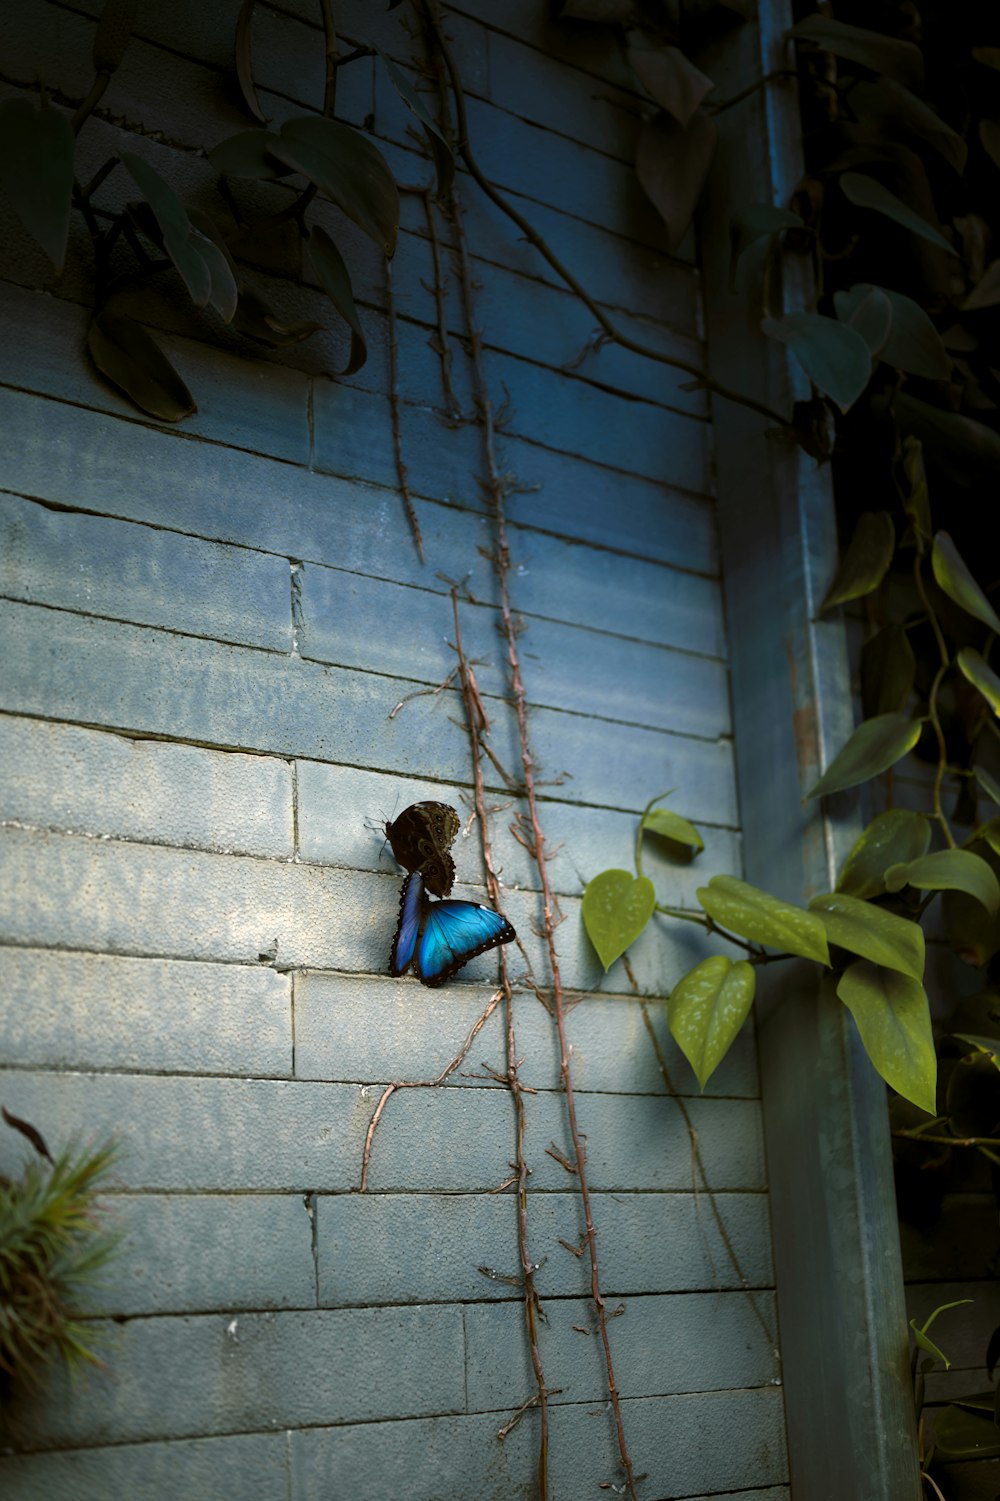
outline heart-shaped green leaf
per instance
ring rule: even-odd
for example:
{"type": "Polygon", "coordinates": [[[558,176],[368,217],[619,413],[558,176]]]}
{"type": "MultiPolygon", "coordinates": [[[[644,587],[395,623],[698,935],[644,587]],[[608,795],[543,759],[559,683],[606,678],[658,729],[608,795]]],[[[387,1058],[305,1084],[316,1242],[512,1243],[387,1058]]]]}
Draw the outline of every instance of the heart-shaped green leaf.
{"type": "Polygon", "coordinates": [[[309,252],[325,291],[351,330],[351,348],[348,363],[343,373],[350,376],[363,366],[367,357],[367,346],[354,298],[349,271],[335,243],[321,227],[314,227],[309,234],[308,244],[309,252]]]}
{"type": "Polygon", "coordinates": [[[585,928],[606,972],[641,934],[655,909],[656,895],[652,882],[647,877],[634,877],[627,870],[611,869],[601,873],[588,883],[583,894],[582,912],[585,928]]]}
{"type": "Polygon", "coordinates": [[[846,198],[857,206],[883,215],[952,255],[958,253],[937,228],[924,219],[876,179],[866,174],[848,171],[842,174],[839,180],[840,187],[846,198]]]}
{"type": "Polygon", "coordinates": [[[906,809],[893,809],[876,816],[859,837],[846,860],[837,885],[838,891],[861,900],[879,895],[885,891],[885,873],[890,866],[919,859],[929,848],[931,833],[929,820],[923,815],[906,809]]]}
{"type": "Polygon", "coordinates": [[[749,247],[758,241],[790,228],[804,228],[804,222],[800,216],[792,211],[772,204],[751,204],[736,213],[733,217],[730,228],[730,291],[735,290],[736,272],[740,258],[749,247]]]}
{"type": "Polygon", "coordinates": [[[935,536],[932,552],[932,566],[935,579],[944,592],[956,603],[968,613],[983,622],[993,631],[1000,633],[1000,620],[962,558],[949,534],[940,530],[935,536]]]}
{"type": "Polygon", "coordinates": [[[45,100],[36,109],[27,98],[15,97],[0,102],[0,187],[5,191],[24,226],[42,247],[58,272],[62,270],[66,251],[73,182],[74,138],[67,116],[45,100]]]}
{"type": "Polygon", "coordinates": [[[238,294],[235,280],[228,259],[215,242],[193,226],[185,208],[171,187],[149,163],[133,153],[123,152],[121,160],[151,207],[162,232],[164,248],[179,272],[195,305],[203,307],[211,304],[225,321],[231,321],[236,309],[238,294]]]}
{"type": "Polygon", "coordinates": [[[869,594],[880,584],[892,560],[895,544],[895,532],[891,516],[886,512],[862,512],[840,565],[820,608],[821,615],[832,607],[869,594]]]}
{"type": "Polygon", "coordinates": [[[901,713],[888,713],[863,722],[855,731],[807,796],[816,797],[847,789],[882,773],[901,759],[913,748],[920,736],[921,724],[901,713]]]}
{"type": "Polygon", "coordinates": [[[196,410],[195,402],[181,377],[145,328],[127,317],[104,311],[93,319],[88,332],[88,349],[98,369],[142,410],[164,421],[179,421],[196,410]]]}
{"type": "Polygon", "coordinates": [[[935,1114],[937,1066],[928,1000],[921,984],[909,976],[860,960],[845,971],[837,986],[837,995],[851,1011],[868,1055],[879,1073],[898,1093],[931,1115],[935,1114]]]}
{"type": "Polygon", "coordinates": [[[906,884],[922,890],[958,890],[972,896],[984,906],[993,918],[1000,909],[1000,885],[991,867],[981,858],[969,850],[947,849],[924,855],[910,862],[893,865],[885,872],[886,888],[891,892],[900,891],[906,884]]]}
{"type": "Polygon", "coordinates": [[[702,1089],[741,1028],[753,1002],[756,982],[753,967],[745,961],[735,961],[723,956],[715,956],[702,961],[674,986],[668,1001],[668,1024],[672,1034],[693,1068],[702,1089]]]}
{"type": "Polygon", "coordinates": [[[698,830],[686,819],[674,811],[662,808],[649,810],[643,817],[642,824],[643,831],[655,834],[672,844],[683,846],[696,854],[704,850],[704,842],[698,830]]]}
{"type": "Polygon", "coordinates": [[[814,385],[846,412],[863,392],[871,376],[872,360],[868,346],[861,334],[846,324],[820,314],[802,312],[763,320],[761,326],[765,335],[786,344],[814,385]]]}
{"type": "Polygon", "coordinates": [[[733,876],[721,875],[712,878],[707,887],[697,889],[697,897],[703,908],[715,922],[735,933],[756,942],[829,965],[829,953],[824,925],[816,916],[733,876]]]}
{"type": "Polygon", "coordinates": [[[282,125],[280,135],[269,142],[267,149],[277,160],[304,174],[391,258],[395,249],[399,223],[399,196],[392,174],[384,157],[369,138],[351,126],[319,116],[292,117],[282,125]]]}
{"type": "Polygon", "coordinates": [[[982,1407],[976,1410],[950,1403],[936,1417],[934,1431],[935,1458],[952,1461],[994,1458],[1000,1455],[1000,1429],[994,1420],[995,1393],[991,1391],[983,1394],[982,1407]]]}
{"type": "Polygon", "coordinates": [[[692,220],[715,150],[718,129],[708,115],[699,110],[693,114],[686,128],[663,110],[645,123],[640,130],[635,167],[640,183],[663,219],[667,229],[667,248],[672,251],[680,244],[692,220]]]}
{"type": "Polygon", "coordinates": [[[628,60],[643,86],[655,102],[686,127],[690,119],[704,98],[716,85],[694,65],[680,49],[674,46],[661,45],[653,48],[628,47],[627,53],[628,60]]]}
{"type": "Polygon", "coordinates": [[[263,128],[252,128],[243,131],[219,143],[207,155],[217,172],[232,176],[243,176],[261,180],[279,179],[287,176],[295,169],[279,161],[270,154],[269,148],[278,138],[276,134],[263,128]]]}
{"type": "Polygon", "coordinates": [[[923,81],[923,55],[919,47],[911,41],[898,39],[867,28],[855,26],[825,15],[811,14],[790,29],[788,35],[797,40],[808,42],[834,55],[860,64],[874,72],[895,80],[907,87],[920,89],[923,81]]]}
{"type": "Polygon", "coordinates": [[[879,907],[841,892],[816,895],[810,902],[810,908],[823,922],[829,942],[882,966],[906,975],[915,980],[921,980],[924,972],[925,948],[923,932],[918,924],[879,907]]]}

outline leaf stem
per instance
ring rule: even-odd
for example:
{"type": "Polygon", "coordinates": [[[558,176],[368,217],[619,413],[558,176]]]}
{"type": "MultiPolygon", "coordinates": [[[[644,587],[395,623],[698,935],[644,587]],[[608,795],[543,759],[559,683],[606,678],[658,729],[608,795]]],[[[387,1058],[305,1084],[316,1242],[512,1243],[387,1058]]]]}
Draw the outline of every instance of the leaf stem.
{"type": "Polygon", "coordinates": [[[96,74],[90,89],[88,93],[75,112],[70,122],[71,128],[74,135],[78,135],[82,127],[103,96],[111,80],[111,73],[106,70],[101,70],[96,74]]]}

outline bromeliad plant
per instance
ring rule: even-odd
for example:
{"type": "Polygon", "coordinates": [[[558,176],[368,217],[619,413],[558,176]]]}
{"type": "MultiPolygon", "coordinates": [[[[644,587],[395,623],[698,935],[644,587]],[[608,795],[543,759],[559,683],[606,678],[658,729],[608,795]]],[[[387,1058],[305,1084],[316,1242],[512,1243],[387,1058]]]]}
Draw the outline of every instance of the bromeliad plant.
{"type": "Polygon", "coordinates": [[[17,1177],[0,1176],[0,1379],[36,1386],[47,1366],[61,1355],[71,1366],[83,1363],[101,1364],[91,1344],[92,1336],[80,1315],[86,1296],[117,1246],[118,1237],[103,1220],[98,1194],[116,1155],[113,1145],[62,1150],[54,1159],[38,1130],[4,1109],[2,1118],[30,1141],[35,1153],[17,1177]]]}
{"type": "MultiPolygon", "coordinates": [[[[640,819],[635,852],[636,876],[625,870],[604,871],[588,883],[583,898],[583,922],[606,971],[635,940],[655,914],[699,924],[731,947],[698,963],[673,989],[668,1002],[669,1028],[703,1088],[744,1023],[754,999],[757,966],[793,955],[818,963],[851,1013],[872,1063],[900,1097],[937,1118],[937,1059],[924,977],[925,943],[921,922],[938,897],[946,940],[960,960],[982,969],[1000,947],[1000,815],[978,823],[974,787],[1000,809],[1000,789],[987,762],[997,749],[1000,682],[987,660],[1000,620],[946,531],[933,534],[919,443],[907,438],[901,445],[897,469],[902,517],[885,512],[862,515],[821,610],[865,599],[871,624],[861,666],[864,719],[808,795],[818,797],[878,780],[914,751],[932,756],[934,769],[927,813],[891,806],[874,816],[847,858],[834,891],[817,895],[802,908],[729,875],[717,875],[697,891],[700,913],[663,906],[642,867],[642,839],[656,836],[695,858],[704,845],[698,830],[679,814],[650,804],[640,819]],[[954,814],[944,811],[945,787],[960,789],[954,814]],[[974,824],[960,840],[954,830],[958,823],[974,824]]],[[[965,1024],[960,1033],[966,1052],[996,1058],[1000,1029],[965,1024]]],[[[987,1010],[997,1000],[987,987],[987,1010]]]]}

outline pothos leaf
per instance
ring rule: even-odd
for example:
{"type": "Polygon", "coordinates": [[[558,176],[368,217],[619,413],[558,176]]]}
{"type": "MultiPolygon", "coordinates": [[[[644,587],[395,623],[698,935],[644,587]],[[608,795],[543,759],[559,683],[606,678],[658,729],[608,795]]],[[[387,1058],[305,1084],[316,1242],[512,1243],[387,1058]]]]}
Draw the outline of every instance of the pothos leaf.
{"type": "Polygon", "coordinates": [[[693,64],[678,47],[672,46],[645,48],[632,46],[627,49],[627,58],[638,78],[653,100],[685,127],[704,98],[715,87],[714,83],[693,64]]]}
{"type": "Polygon", "coordinates": [[[935,535],[932,553],[932,567],[935,579],[944,592],[965,611],[988,626],[991,630],[1000,633],[1000,620],[962,558],[949,534],[942,531],[935,535]]]}
{"type": "Polygon", "coordinates": [[[279,161],[303,173],[391,258],[395,249],[399,223],[399,197],[395,182],[384,156],[369,138],[351,126],[319,116],[301,116],[285,120],[279,135],[267,143],[267,151],[279,161]]]}
{"type": "Polygon", "coordinates": [[[636,169],[641,184],[667,226],[668,249],[675,250],[689,227],[714,155],[717,133],[715,123],[701,111],[695,112],[685,129],[665,111],[661,112],[642,125],[638,143],[636,169]]]}
{"type": "Polygon", "coordinates": [[[820,779],[809,791],[808,797],[816,797],[847,789],[882,773],[908,753],[919,739],[922,724],[901,713],[889,713],[865,721],[857,728],[820,779]]]}
{"type": "Polygon", "coordinates": [[[194,228],[182,203],[173,190],[148,162],[133,153],[123,152],[121,160],[151,207],[162,231],[164,248],[179,272],[196,307],[212,304],[227,323],[231,320],[236,309],[237,287],[228,260],[216,244],[194,228]]]}
{"type": "Polygon", "coordinates": [[[103,311],[93,319],[88,332],[88,347],[95,364],[102,373],[140,408],[160,420],[176,422],[194,412],[196,407],[190,392],[170,362],[145,328],[126,316],[103,311]]]}
{"type": "Polygon", "coordinates": [[[43,99],[37,110],[27,98],[14,97],[0,102],[0,183],[25,227],[42,247],[58,272],[62,270],[66,252],[73,182],[74,138],[67,116],[43,99]]]}
{"type": "Polygon", "coordinates": [[[804,222],[798,214],[788,209],[769,204],[751,204],[734,214],[730,227],[730,289],[734,290],[736,273],[740,258],[749,247],[761,239],[791,228],[804,228],[804,222]]]}
{"type": "Polygon", "coordinates": [[[753,967],[745,961],[734,961],[724,956],[715,956],[702,961],[674,986],[668,1001],[668,1023],[671,1033],[694,1070],[702,1089],[724,1056],[743,1024],[753,1002],[756,982],[753,967]]]}
{"type": "Polygon", "coordinates": [[[855,329],[820,314],[802,312],[763,320],[761,327],[766,336],[786,343],[808,377],[821,392],[834,400],[845,413],[863,392],[870,377],[872,365],[868,345],[855,329]]]}
{"type": "Polygon", "coordinates": [[[603,872],[588,882],[583,895],[582,914],[585,928],[605,971],[641,934],[655,909],[656,897],[652,882],[647,877],[633,877],[628,870],[612,869],[603,872]]]}
{"type": "Polygon", "coordinates": [[[957,664],[963,674],[981,693],[995,713],[1000,717],[1000,678],[973,648],[962,648],[957,655],[957,664]]]}
{"type": "Polygon", "coordinates": [[[879,1073],[898,1093],[931,1115],[935,1114],[937,1066],[928,999],[921,984],[911,977],[862,960],[849,966],[838,983],[837,994],[852,1013],[868,1055],[879,1073]]]}
{"type": "Polygon", "coordinates": [[[924,973],[925,947],[923,932],[918,923],[896,915],[884,908],[841,892],[816,895],[810,902],[810,908],[823,922],[829,942],[876,964],[920,980],[924,973]]]}
{"type": "Polygon", "coordinates": [[[865,596],[878,587],[885,575],[892,560],[895,544],[895,532],[891,516],[886,512],[864,512],[859,518],[849,545],[819,611],[821,615],[834,606],[865,596]]]}
{"type": "Polygon", "coordinates": [[[855,172],[844,172],[839,180],[842,193],[855,205],[881,214],[953,255],[958,253],[938,229],[914,211],[880,182],[866,174],[855,172]]]}
{"type": "Polygon", "coordinates": [[[367,357],[367,346],[357,310],[348,269],[335,243],[321,227],[315,227],[311,230],[307,244],[323,288],[351,330],[351,349],[348,363],[343,373],[350,376],[363,366],[367,357]]]}
{"type": "Polygon", "coordinates": [[[752,941],[829,965],[829,953],[824,925],[816,915],[786,902],[755,886],[731,876],[721,875],[712,878],[707,887],[699,888],[696,894],[704,910],[720,925],[752,941]]]}
{"type": "Polygon", "coordinates": [[[424,100],[398,67],[381,49],[375,48],[397,93],[420,122],[433,158],[437,175],[439,192],[446,199],[450,194],[454,178],[455,162],[451,146],[424,100]]]}
{"type": "Polygon", "coordinates": [[[914,860],[925,854],[930,844],[931,831],[929,821],[924,815],[905,809],[892,809],[876,816],[859,837],[846,860],[837,885],[839,891],[862,900],[882,894],[885,890],[885,874],[890,866],[914,860]]]}
{"type": "Polygon", "coordinates": [[[243,99],[250,114],[262,124],[266,123],[267,118],[264,114],[257,95],[252,63],[252,19],[256,0],[243,0],[237,22],[235,38],[235,59],[237,80],[243,99]]]}
{"type": "Polygon", "coordinates": [[[890,623],[863,644],[860,665],[862,710],[866,719],[905,709],[915,681],[916,659],[905,627],[890,623]]]}
{"type": "Polygon", "coordinates": [[[672,810],[661,808],[649,810],[644,816],[642,822],[643,830],[657,835],[671,843],[686,847],[696,855],[704,849],[704,842],[698,830],[686,819],[672,810]]]}
{"type": "Polygon", "coordinates": [[[971,851],[960,849],[946,849],[924,855],[912,861],[892,866],[885,873],[886,889],[891,892],[899,891],[907,884],[917,889],[934,891],[953,890],[961,891],[975,898],[995,918],[1000,908],[1000,885],[990,865],[971,851]]]}
{"type": "Polygon", "coordinates": [[[874,72],[896,80],[905,86],[920,89],[923,79],[923,56],[919,47],[911,42],[890,37],[879,32],[841,22],[831,17],[816,14],[808,16],[787,33],[797,41],[809,42],[835,55],[860,64],[874,72]]]}

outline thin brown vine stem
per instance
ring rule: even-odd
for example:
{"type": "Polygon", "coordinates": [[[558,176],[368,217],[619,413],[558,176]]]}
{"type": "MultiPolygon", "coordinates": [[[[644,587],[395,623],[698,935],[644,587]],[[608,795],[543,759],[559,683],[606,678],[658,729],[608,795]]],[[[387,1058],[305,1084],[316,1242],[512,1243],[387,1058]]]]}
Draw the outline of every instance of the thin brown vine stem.
{"type": "Polygon", "coordinates": [[[985,1137],[960,1137],[952,1135],[924,1133],[900,1128],[889,1133],[895,1138],[952,1146],[969,1147],[973,1146],[982,1147],[1000,1148],[1000,1139],[985,1137]]]}
{"type": "MultiPolygon", "coordinates": [[[[506,1018],[506,1084],[515,1106],[515,1164],[517,1196],[517,1235],[522,1277],[525,1326],[537,1392],[520,1408],[499,1436],[503,1437],[533,1402],[540,1410],[540,1433],[537,1465],[538,1501],[545,1501],[548,1495],[549,1399],[538,1340],[538,1311],[541,1303],[535,1286],[535,1264],[529,1249],[527,1214],[527,1163],[524,1151],[525,1124],[524,1091],[520,1080],[513,1010],[513,994],[504,947],[499,948],[501,986],[506,1018]]],[[[451,594],[457,656],[473,770],[475,808],[479,827],[488,894],[495,907],[502,912],[502,892],[495,865],[486,809],[481,749],[487,726],[483,706],[463,649],[456,588],[452,585],[451,594]]]]}
{"type": "MultiPolygon", "coordinates": [[[[577,1120],[561,973],[555,943],[558,909],[551,886],[535,787],[535,766],[527,725],[527,698],[521,672],[516,629],[509,594],[510,551],[507,536],[505,505],[506,486],[496,461],[494,413],[482,365],[482,337],[475,320],[471,258],[465,233],[459,194],[453,190],[453,217],[461,274],[460,279],[471,365],[482,430],[486,468],[485,486],[492,507],[496,538],[493,562],[498,584],[503,635],[505,639],[523,770],[523,780],[543,901],[543,932],[552,980],[552,1014],[556,1023],[560,1050],[560,1071],[576,1165],[591,1268],[591,1294],[604,1353],[609,1393],[628,1493],[633,1501],[638,1501],[633,1466],[626,1439],[607,1326],[607,1315],[600,1286],[598,1250],[586,1166],[586,1155],[577,1120]]],[[[440,34],[436,16],[432,16],[432,26],[440,34]]],[[[425,0],[429,16],[434,0],[425,0]]]]}
{"type": "Polygon", "coordinates": [[[400,493],[411,531],[421,563],[426,563],[426,559],[421,530],[415,511],[409,484],[408,471],[403,458],[398,381],[398,350],[397,323],[391,259],[385,258],[385,278],[388,324],[389,386],[389,401],[394,454],[400,493]]]}
{"type": "Polygon", "coordinates": [[[464,88],[452,51],[443,31],[436,0],[423,0],[424,12],[447,71],[458,122],[457,148],[471,176],[490,201],[514,223],[565,284],[587,308],[610,340],[638,355],[679,370],[695,378],[698,386],[723,399],[750,409],[782,428],[791,429],[795,425],[779,413],[751,397],[725,387],[696,366],[632,338],[621,330],[587,291],[534,227],[495,187],[479,166],[470,146],[464,88]]]}
{"type": "Polygon", "coordinates": [[[440,242],[436,224],[434,197],[430,190],[425,190],[423,198],[428,235],[431,248],[434,277],[434,293],[437,327],[438,348],[447,413],[453,422],[462,422],[463,414],[454,389],[452,377],[452,354],[448,336],[440,242]]]}

